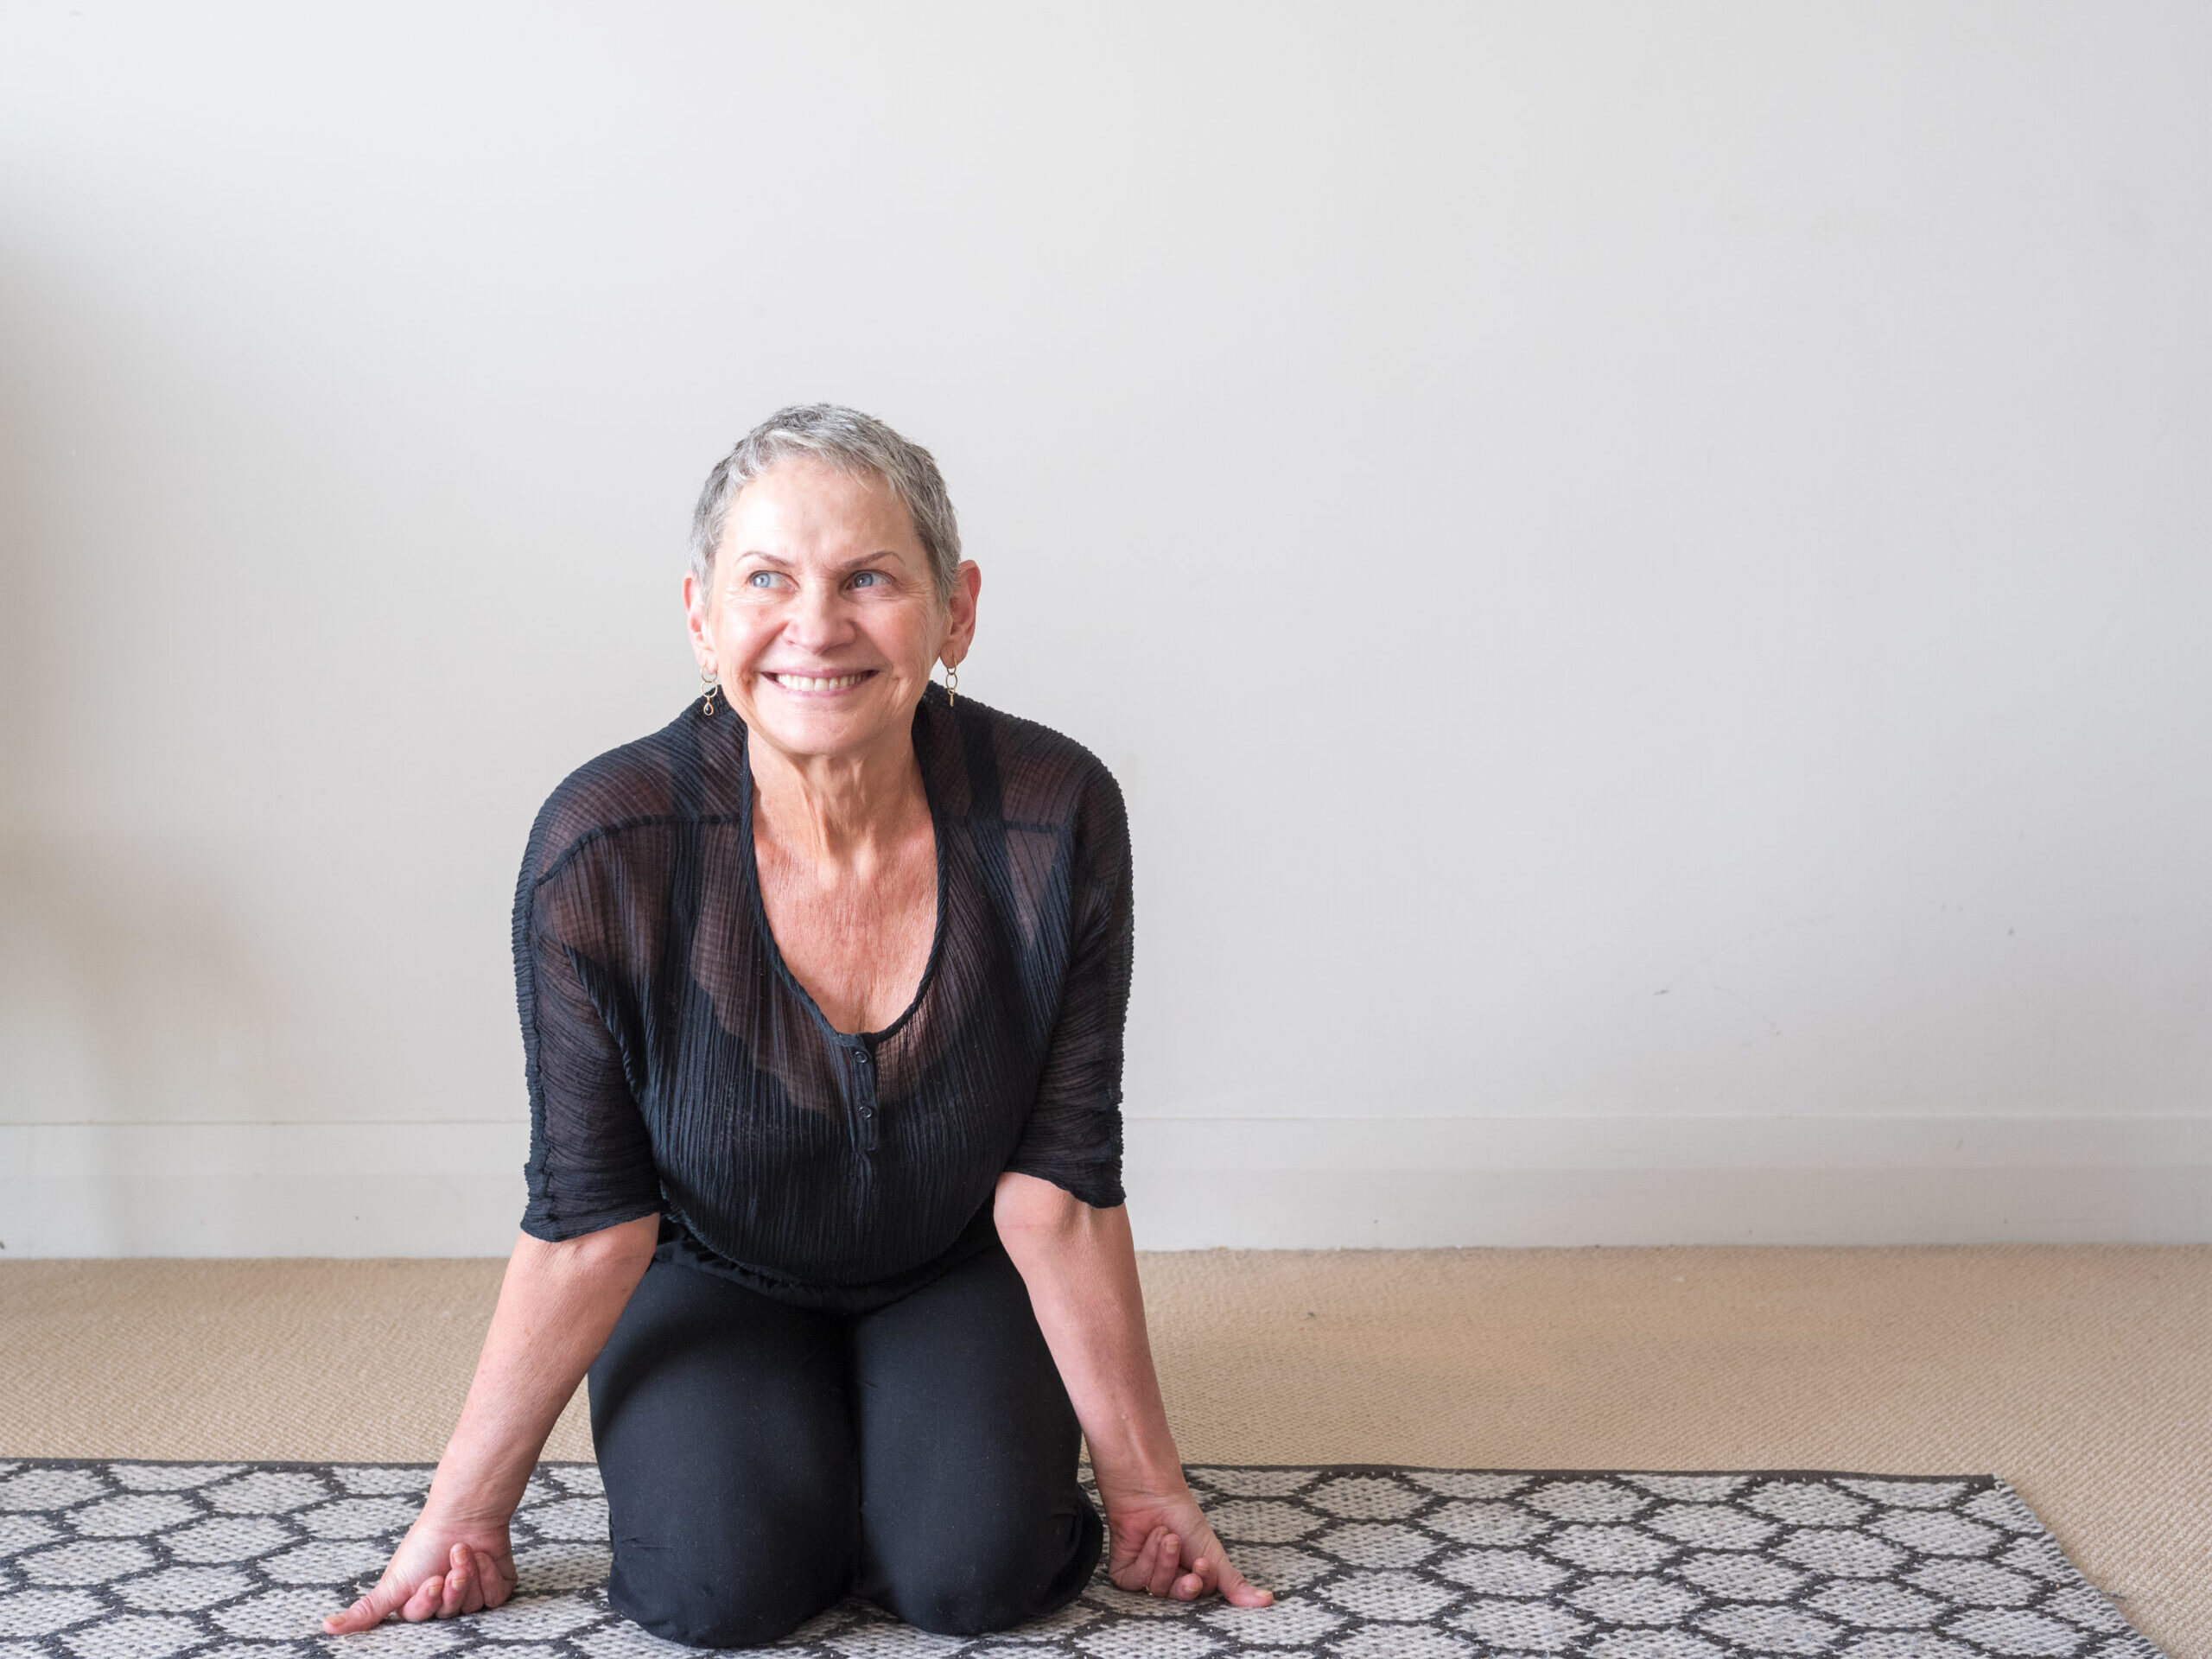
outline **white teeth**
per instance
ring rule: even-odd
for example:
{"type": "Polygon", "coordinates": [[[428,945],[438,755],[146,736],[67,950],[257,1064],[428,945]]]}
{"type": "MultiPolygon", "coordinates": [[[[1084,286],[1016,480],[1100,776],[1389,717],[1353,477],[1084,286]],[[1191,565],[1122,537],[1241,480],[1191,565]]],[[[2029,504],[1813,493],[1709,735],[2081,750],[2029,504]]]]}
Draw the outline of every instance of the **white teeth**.
{"type": "Polygon", "coordinates": [[[803,691],[822,691],[842,689],[858,683],[865,676],[857,673],[831,677],[812,677],[785,674],[771,676],[787,689],[803,691]]]}

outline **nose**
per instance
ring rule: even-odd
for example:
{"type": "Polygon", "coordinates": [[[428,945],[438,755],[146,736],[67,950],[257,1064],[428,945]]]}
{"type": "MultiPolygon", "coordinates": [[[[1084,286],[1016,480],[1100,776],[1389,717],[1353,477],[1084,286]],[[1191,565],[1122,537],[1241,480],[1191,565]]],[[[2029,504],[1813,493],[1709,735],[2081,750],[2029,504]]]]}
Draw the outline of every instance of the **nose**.
{"type": "Polygon", "coordinates": [[[835,583],[807,583],[787,613],[784,632],[786,641],[798,650],[819,653],[846,641],[852,624],[843,611],[840,590],[835,583]]]}

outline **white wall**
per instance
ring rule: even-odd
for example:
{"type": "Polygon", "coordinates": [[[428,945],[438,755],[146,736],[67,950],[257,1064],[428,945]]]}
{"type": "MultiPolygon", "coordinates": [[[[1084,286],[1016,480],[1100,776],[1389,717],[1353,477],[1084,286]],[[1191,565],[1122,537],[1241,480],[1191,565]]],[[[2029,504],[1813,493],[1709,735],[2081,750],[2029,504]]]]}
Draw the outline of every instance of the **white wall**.
{"type": "Polygon", "coordinates": [[[693,686],[675,592],[688,504],[713,458],[777,404],[828,397],[876,410],[938,453],[987,583],[966,691],[1081,737],[1123,779],[1137,832],[1140,939],[1128,1084],[1140,1240],[1157,1243],[2212,1238],[2212,673],[2204,648],[2212,521],[2212,14],[2196,3],[899,6],[176,5],[38,1],[0,19],[0,1241],[6,1253],[500,1250],[519,1211],[523,1102],[505,932],[513,873],[534,806],[574,763],[665,721],[693,686]]]}

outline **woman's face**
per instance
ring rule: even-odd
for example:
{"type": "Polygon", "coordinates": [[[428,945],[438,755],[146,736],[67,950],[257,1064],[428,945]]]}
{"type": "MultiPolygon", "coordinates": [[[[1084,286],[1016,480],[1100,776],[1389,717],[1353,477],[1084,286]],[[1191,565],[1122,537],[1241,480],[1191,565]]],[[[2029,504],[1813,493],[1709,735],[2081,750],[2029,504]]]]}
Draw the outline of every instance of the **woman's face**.
{"type": "Polygon", "coordinates": [[[852,476],[810,458],[794,457],[775,464],[744,487],[732,505],[706,589],[687,574],[684,597],[695,650],[751,731],[792,758],[860,756],[903,745],[934,663],[960,661],[972,638],[980,575],[971,561],[961,563],[950,604],[938,601],[925,551],[902,500],[875,476],[852,476]]]}

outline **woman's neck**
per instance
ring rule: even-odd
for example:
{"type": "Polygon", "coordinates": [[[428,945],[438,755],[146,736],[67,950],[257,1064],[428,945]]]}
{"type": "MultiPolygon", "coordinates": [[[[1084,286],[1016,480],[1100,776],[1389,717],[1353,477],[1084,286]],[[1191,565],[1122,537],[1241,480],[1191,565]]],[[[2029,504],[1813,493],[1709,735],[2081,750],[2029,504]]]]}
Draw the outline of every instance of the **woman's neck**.
{"type": "Polygon", "coordinates": [[[755,835],[770,836],[778,849],[823,868],[874,866],[929,815],[929,804],[909,731],[900,729],[880,747],[852,755],[791,755],[749,733],[748,756],[753,783],[755,835]]]}

